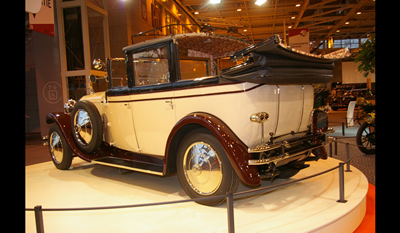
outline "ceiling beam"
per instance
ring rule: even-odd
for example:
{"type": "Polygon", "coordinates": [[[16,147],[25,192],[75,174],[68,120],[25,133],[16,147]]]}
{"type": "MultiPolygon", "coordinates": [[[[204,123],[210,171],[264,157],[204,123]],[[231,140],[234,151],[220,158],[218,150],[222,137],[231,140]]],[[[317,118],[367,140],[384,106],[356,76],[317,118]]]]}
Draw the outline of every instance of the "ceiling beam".
{"type": "MultiPolygon", "coordinates": [[[[362,0],[348,12],[345,17],[344,17],[335,25],[330,29],[326,35],[325,34],[324,40],[328,39],[336,30],[346,23],[348,19],[350,19],[365,3],[369,0],[362,0]]],[[[316,40],[311,47],[310,50],[311,52],[314,48],[314,47],[320,44],[321,40],[316,40]]]]}
{"type": "Polygon", "coordinates": [[[305,11],[306,10],[310,0],[305,0],[301,6],[300,5],[300,10],[297,16],[296,15],[296,20],[293,28],[296,29],[297,29],[298,25],[299,24],[302,17],[305,11]]]}

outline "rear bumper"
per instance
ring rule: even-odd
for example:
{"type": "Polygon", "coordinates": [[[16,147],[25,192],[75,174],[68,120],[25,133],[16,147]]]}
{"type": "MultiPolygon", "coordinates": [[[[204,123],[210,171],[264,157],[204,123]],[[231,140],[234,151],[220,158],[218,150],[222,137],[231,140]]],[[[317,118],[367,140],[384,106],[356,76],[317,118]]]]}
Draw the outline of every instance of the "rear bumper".
{"type": "Polygon", "coordinates": [[[287,162],[300,159],[305,159],[312,150],[322,147],[332,142],[335,139],[326,135],[336,131],[332,128],[328,128],[326,131],[318,134],[307,135],[303,137],[291,140],[278,142],[272,144],[266,143],[258,145],[252,148],[248,148],[248,153],[255,154],[259,154],[259,159],[254,159],[248,160],[248,165],[263,165],[267,164],[274,163],[279,166],[279,164],[286,164],[283,162],[287,162]]]}

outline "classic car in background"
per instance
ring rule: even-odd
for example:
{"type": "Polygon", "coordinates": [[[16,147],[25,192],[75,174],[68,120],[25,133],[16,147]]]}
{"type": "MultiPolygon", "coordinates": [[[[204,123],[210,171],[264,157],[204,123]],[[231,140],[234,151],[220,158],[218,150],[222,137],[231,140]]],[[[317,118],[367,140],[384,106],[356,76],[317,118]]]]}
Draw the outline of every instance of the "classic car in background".
{"type": "Polygon", "coordinates": [[[370,89],[365,88],[355,89],[343,89],[339,88],[335,90],[335,94],[331,96],[330,106],[331,106],[333,110],[337,110],[341,108],[347,108],[350,101],[356,101],[358,97],[359,98],[362,98],[370,100],[370,99],[374,99],[374,97],[370,89]]]}
{"type": "MultiPolygon", "coordinates": [[[[65,105],[65,112],[54,112],[47,115],[47,123],[51,125],[48,138],[50,154],[56,167],[63,170],[69,168],[74,156],[90,162],[163,176],[176,173],[185,192],[192,198],[224,195],[228,192],[235,192],[240,181],[247,186],[255,187],[261,184],[261,179],[287,178],[297,174],[300,170],[309,166],[304,162],[327,158],[324,145],[330,142],[328,135],[334,130],[329,128],[326,113],[313,109],[313,84],[329,82],[332,78],[333,59],[299,52],[291,49],[281,43],[279,36],[273,36],[256,45],[230,37],[201,33],[191,33],[166,36],[127,46],[123,50],[126,55],[124,59],[108,59],[108,90],[83,96],[78,102],[70,101],[65,105]],[[112,62],[126,62],[127,75],[123,81],[113,81],[112,62]]],[[[197,201],[207,205],[217,205],[223,202],[224,198],[197,201]]]]}

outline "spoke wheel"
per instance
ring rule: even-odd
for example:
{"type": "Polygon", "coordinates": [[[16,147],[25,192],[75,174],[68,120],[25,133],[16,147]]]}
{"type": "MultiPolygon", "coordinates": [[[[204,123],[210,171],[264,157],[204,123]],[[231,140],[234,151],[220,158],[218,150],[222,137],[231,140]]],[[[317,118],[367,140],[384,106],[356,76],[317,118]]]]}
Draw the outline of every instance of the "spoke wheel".
{"type": "Polygon", "coordinates": [[[356,139],[357,144],[359,147],[360,151],[366,154],[375,154],[376,146],[376,145],[375,124],[369,124],[365,121],[359,128],[357,132],[356,139]]]}

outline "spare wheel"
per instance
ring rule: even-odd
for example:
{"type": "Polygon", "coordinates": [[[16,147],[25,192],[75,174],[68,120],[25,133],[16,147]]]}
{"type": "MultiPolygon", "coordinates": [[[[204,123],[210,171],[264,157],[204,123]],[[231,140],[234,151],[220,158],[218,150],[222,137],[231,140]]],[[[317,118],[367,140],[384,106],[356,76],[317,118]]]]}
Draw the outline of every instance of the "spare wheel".
{"type": "Polygon", "coordinates": [[[72,134],[74,140],[78,148],[83,152],[88,154],[92,153],[97,150],[100,146],[102,141],[102,124],[101,117],[95,105],[88,101],[83,100],[78,102],[75,106],[71,114],[72,134]]]}

